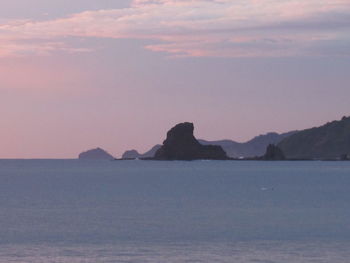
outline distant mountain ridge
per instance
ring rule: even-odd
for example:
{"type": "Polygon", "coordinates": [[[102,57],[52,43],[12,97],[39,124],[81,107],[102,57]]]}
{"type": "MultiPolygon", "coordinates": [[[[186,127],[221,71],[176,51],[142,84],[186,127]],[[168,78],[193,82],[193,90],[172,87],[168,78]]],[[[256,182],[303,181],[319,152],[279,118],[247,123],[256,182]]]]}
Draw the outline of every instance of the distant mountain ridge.
{"type": "MultiPolygon", "coordinates": [[[[277,144],[285,138],[297,132],[298,131],[293,131],[289,132],[280,134],[273,132],[262,135],[257,136],[250,140],[246,142],[242,143],[236,142],[232,140],[223,140],[211,141],[203,140],[199,139],[198,141],[203,145],[217,145],[222,147],[228,156],[233,158],[262,156],[265,152],[268,145],[271,144],[277,144]]],[[[149,158],[154,157],[155,153],[162,145],[155,145],[152,149],[142,155],[135,150],[126,151],[121,158],[126,159],[149,158]]]]}
{"type": "Polygon", "coordinates": [[[155,145],[148,151],[142,154],[141,154],[136,150],[129,150],[125,152],[122,156],[122,159],[131,159],[146,158],[150,158],[154,157],[155,154],[157,150],[161,148],[161,145],[155,145]]]}
{"type": "Polygon", "coordinates": [[[350,117],[343,117],[341,120],[329,122],[323,126],[302,130],[282,140],[278,145],[289,159],[338,159],[342,156],[348,156],[350,153],[350,117]]]}
{"type": "Polygon", "coordinates": [[[241,143],[230,140],[209,141],[203,140],[199,140],[200,143],[205,145],[209,144],[218,145],[222,147],[225,151],[229,157],[235,158],[244,157],[251,157],[260,156],[264,155],[266,149],[269,144],[277,144],[285,138],[291,135],[296,133],[298,131],[292,131],[280,134],[273,132],[262,135],[257,136],[247,142],[241,143]]]}

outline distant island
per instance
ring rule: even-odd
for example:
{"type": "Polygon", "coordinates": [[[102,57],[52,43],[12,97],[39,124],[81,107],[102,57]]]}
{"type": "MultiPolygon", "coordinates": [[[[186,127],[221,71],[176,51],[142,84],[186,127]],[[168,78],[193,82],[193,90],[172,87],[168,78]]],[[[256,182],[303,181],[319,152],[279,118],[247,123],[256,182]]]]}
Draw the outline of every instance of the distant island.
{"type": "Polygon", "coordinates": [[[79,159],[88,160],[111,160],[115,159],[113,156],[104,150],[100,148],[95,148],[97,149],[93,149],[80,153],[79,155],[79,159]]]}

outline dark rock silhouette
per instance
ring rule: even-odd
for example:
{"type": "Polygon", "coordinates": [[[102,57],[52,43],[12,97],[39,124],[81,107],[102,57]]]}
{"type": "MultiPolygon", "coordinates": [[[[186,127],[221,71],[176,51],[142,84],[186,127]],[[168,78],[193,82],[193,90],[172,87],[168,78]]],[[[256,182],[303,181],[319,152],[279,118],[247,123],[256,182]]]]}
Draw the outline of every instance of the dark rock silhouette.
{"type": "Polygon", "coordinates": [[[79,159],[99,160],[111,160],[115,159],[114,157],[104,150],[100,148],[95,148],[97,149],[92,149],[85,152],[83,152],[79,155],[79,159]]]}
{"type": "Polygon", "coordinates": [[[267,147],[265,155],[261,158],[264,160],[284,160],[286,159],[284,154],[282,150],[277,146],[273,144],[271,144],[267,147]]]}
{"type": "Polygon", "coordinates": [[[144,154],[140,154],[139,152],[135,150],[131,150],[127,151],[122,155],[122,159],[135,159],[140,158],[138,159],[147,158],[152,158],[154,157],[156,152],[161,146],[162,145],[155,145],[154,147],[145,153],[144,154]]]}
{"type": "Polygon", "coordinates": [[[178,124],[169,131],[168,131],[166,140],[163,142],[163,146],[159,149],[157,151],[153,159],[160,160],[190,160],[203,159],[224,160],[228,158],[225,152],[221,146],[213,145],[201,145],[196,139],[193,134],[194,128],[193,123],[186,122],[178,124]]]}

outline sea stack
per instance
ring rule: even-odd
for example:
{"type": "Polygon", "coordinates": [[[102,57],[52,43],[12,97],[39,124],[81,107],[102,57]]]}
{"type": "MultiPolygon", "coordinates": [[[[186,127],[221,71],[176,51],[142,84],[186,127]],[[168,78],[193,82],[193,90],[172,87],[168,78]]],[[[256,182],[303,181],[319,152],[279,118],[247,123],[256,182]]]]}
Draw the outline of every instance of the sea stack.
{"type": "Polygon", "coordinates": [[[96,160],[111,160],[115,159],[114,157],[104,150],[100,148],[95,148],[97,149],[92,149],[85,152],[83,152],[80,154],[79,155],[79,159],[96,160]]]}
{"type": "Polygon", "coordinates": [[[284,160],[286,159],[284,154],[282,150],[277,146],[273,144],[269,144],[266,150],[266,152],[264,156],[261,158],[264,160],[276,160],[274,161],[280,160],[284,160]]]}
{"type": "Polygon", "coordinates": [[[194,129],[193,123],[186,122],[178,124],[170,130],[168,131],[166,139],[160,149],[158,149],[153,159],[160,160],[196,160],[200,159],[213,160],[224,160],[228,158],[225,152],[221,146],[213,145],[201,145],[193,135],[194,129]]]}

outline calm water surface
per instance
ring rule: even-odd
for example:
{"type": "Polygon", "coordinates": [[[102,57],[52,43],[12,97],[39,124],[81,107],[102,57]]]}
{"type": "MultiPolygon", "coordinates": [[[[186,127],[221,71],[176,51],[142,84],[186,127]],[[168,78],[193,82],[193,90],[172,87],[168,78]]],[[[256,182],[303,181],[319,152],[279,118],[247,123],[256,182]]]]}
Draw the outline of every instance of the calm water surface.
{"type": "Polygon", "coordinates": [[[0,160],[0,262],[95,262],[270,262],[302,263],[307,262],[348,262],[350,253],[350,162],[253,162],[207,161],[185,162],[120,161],[101,161],[91,162],[75,160],[0,160]]]}

